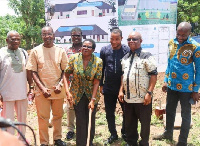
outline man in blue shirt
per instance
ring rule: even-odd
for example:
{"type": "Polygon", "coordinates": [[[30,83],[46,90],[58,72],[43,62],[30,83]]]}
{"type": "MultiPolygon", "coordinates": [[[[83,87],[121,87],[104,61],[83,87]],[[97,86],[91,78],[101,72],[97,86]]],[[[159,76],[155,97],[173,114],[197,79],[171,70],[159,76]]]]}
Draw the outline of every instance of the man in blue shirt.
{"type": "Polygon", "coordinates": [[[182,121],[180,133],[178,142],[177,146],[187,146],[187,140],[189,132],[191,120],[191,104],[188,102],[191,100],[198,101],[199,99],[198,91],[200,86],[200,47],[198,43],[189,37],[191,30],[191,25],[187,22],[183,22],[178,25],[176,36],[177,37],[169,42],[169,49],[168,68],[167,66],[164,82],[164,84],[162,88],[163,92],[167,92],[166,118],[166,125],[165,132],[161,135],[156,136],[153,138],[159,140],[164,139],[173,140],[173,132],[176,110],[177,104],[180,99],[181,107],[181,113],[182,121]]]}
{"type": "MultiPolygon", "coordinates": [[[[106,118],[108,123],[108,127],[111,134],[111,136],[110,136],[105,144],[110,144],[114,142],[114,141],[118,139],[115,122],[115,112],[116,104],[118,97],[122,72],[121,60],[130,50],[128,46],[121,44],[122,38],[122,33],[120,29],[113,29],[111,33],[110,44],[107,46],[102,47],[101,51],[100,52],[100,57],[103,61],[103,64],[102,79],[100,83],[100,91],[104,96],[105,109],[106,113],[106,118]]],[[[123,120],[121,132],[122,133],[122,137],[125,138],[124,122],[123,120]]],[[[122,109],[123,111],[123,104],[120,102],[122,109]]]]}

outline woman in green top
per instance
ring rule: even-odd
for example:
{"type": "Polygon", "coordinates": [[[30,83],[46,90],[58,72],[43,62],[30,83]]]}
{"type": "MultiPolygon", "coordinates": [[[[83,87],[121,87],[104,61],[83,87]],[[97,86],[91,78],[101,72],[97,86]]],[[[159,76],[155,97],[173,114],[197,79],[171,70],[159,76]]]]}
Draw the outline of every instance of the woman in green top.
{"type": "Polygon", "coordinates": [[[92,113],[91,131],[90,138],[90,145],[92,145],[92,141],[94,137],[95,129],[95,117],[97,104],[99,100],[100,96],[99,88],[99,84],[102,74],[102,60],[94,55],[93,53],[95,49],[96,45],[94,41],[91,39],[87,39],[83,41],[83,43],[81,53],[74,54],[70,56],[69,62],[65,71],[65,75],[66,79],[64,80],[67,97],[67,98],[70,103],[70,104],[74,104],[74,106],[76,117],[76,145],[79,146],[85,146],[87,142],[87,134],[89,115],[89,108],[91,108],[93,112],[92,113]],[[69,90],[67,82],[68,79],[69,81],[69,74],[73,74],[73,80],[71,81],[70,90],[69,90]]]}

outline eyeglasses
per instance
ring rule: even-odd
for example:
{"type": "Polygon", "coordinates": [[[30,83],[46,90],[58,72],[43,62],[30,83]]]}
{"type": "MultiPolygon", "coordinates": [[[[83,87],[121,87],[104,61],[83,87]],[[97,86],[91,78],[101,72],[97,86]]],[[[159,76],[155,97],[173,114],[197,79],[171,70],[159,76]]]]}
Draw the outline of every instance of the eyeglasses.
{"type": "Polygon", "coordinates": [[[128,38],[127,41],[132,41],[130,40],[134,41],[138,41],[140,39],[132,38],[128,38]]]}
{"type": "Polygon", "coordinates": [[[88,46],[84,45],[81,47],[85,48],[92,49],[92,46],[88,46]]]}
{"type": "Polygon", "coordinates": [[[15,42],[20,42],[21,40],[22,39],[14,38],[10,38],[9,37],[10,41],[15,42]]]}
{"type": "Polygon", "coordinates": [[[53,33],[48,33],[46,34],[42,34],[42,37],[53,36],[53,33]]]}
{"type": "Polygon", "coordinates": [[[177,39],[179,37],[183,38],[187,38],[189,36],[187,35],[183,35],[177,34],[177,39]]]}
{"type": "Polygon", "coordinates": [[[71,35],[71,37],[81,37],[83,35],[71,35]]]}

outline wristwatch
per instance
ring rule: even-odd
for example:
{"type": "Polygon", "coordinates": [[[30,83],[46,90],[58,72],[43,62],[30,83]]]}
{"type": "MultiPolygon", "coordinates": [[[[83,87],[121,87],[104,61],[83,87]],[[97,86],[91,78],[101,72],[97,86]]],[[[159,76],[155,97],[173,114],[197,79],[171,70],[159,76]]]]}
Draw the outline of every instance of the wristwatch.
{"type": "Polygon", "coordinates": [[[148,94],[152,96],[152,92],[151,91],[147,91],[148,94]]]}
{"type": "Polygon", "coordinates": [[[29,89],[34,89],[34,86],[30,86],[29,89]]]}
{"type": "Polygon", "coordinates": [[[63,87],[63,83],[59,82],[59,84],[62,88],[63,87]]]}
{"type": "Polygon", "coordinates": [[[96,98],[93,97],[90,99],[96,101],[96,98]]]}

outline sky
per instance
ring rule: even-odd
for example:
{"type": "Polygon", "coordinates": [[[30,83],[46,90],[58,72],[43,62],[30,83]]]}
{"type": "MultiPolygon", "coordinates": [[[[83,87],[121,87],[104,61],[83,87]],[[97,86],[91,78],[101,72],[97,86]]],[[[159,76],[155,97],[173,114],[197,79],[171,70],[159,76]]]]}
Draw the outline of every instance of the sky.
{"type": "Polygon", "coordinates": [[[9,9],[7,3],[8,5],[8,1],[6,0],[0,0],[0,16],[5,16],[6,14],[15,15],[14,11],[10,8],[9,9]]]}

